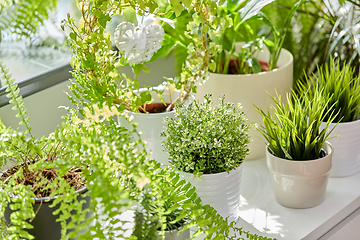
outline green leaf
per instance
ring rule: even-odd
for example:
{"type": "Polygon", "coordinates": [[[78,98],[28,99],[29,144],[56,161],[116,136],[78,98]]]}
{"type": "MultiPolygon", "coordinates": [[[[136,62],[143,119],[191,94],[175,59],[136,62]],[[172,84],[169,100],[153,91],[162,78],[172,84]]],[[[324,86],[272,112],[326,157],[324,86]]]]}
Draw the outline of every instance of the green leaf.
{"type": "Polygon", "coordinates": [[[149,62],[152,62],[161,57],[164,57],[169,55],[169,54],[176,45],[177,41],[176,39],[171,36],[167,34],[165,34],[164,37],[164,39],[162,43],[162,47],[154,54],[149,62]]]}
{"type": "Polygon", "coordinates": [[[149,92],[145,91],[143,92],[141,92],[140,95],[143,102],[147,102],[152,100],[151,94],[149,92]]]}

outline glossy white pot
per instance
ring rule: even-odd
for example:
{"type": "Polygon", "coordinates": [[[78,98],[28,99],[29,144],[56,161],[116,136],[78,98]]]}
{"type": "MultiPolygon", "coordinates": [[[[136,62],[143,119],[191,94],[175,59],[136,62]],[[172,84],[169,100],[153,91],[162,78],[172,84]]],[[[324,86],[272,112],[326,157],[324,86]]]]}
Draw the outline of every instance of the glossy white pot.
{"type": "MultiPolygon", "coordinates": [[[[146,142],[147,149],[150,154],[150,159],[154,159],[164,165],[169,165],[169,153],[165,152],[163,146],[162,148],[161,142],[165,137],[160,137],[160,133],[164,130],[164,126],[165,126],[163,122],[165,118],[170,118],[174,117],[174,112],[152,113],[147,114],[143,113],[138,113],[127,111],[128,115],[133,117],[133,122],[137,124],[137,131],[141,133],[141,139],[146,142]]],[[[169,103],[175,100],[179,96],[179,92],[173,92],[170,97],[165,91],[162,97],[163,97],[165,102],[169,103]]],[[[120,117],[118,119],[119,124],[126,127],[130,129],[132,128],[128,122],[124,118],[120,117]]],[[[151,95],[154,100],[154,103],[159,103],[161,102],[159,98],[155,92],[151,92],[151,95]]],[[[140,89],[140,93],[146,89],[140,89]]],[[[136,138],[138,136],[133,136],[136,138]]]]}
{"type": "MultiPolygon", "coordinates": [[[[334,149],[333,160],[333,165],[332,169],[330,173],[330,177],[344,177],[352,175],[360,172],[360,120],[356,120],[358,121],[339,123],[330,135],[330,137],[335,137],[328,140],[332,145],[334,149]]],[[[329,129],[332,129],[337,123],[331,123],[329,129]]],[[[324,122],[322,125],[325,126],[324,122]]]]}
{"type": "Polygon", "coordinates": [[[300,161],[288,160],[279,158],[271,154],[268,150],[266,155],[267,165],[269,169],[276,201],[283,206],[291,208],[309,208],[314,207],[320,204],[324,201],[328,179],[332,165],[332,161],[333,149],[330,143],[326,142],[323,147],[327,155],[323,158],[312,160],[300,161]]]}
{"type": "Polygon", "coordinates": [[[195,186],[197,195],[201,198],[203,204],[208,204],[211,206],[224,218],[229,217],[229,222],[238,220],[238,216],[240,201],[240,190],[242,171],[242,164],[239,167],[229,173],[225,172],[213,174],[204,174],[199,178],[190,173],[181,172],[180,176],[195,186]]]}
{"type": "MultiPolygon", "coordinates": [[[[263,72],[255,74],[245,74],[241,75],[227,74],[219,74],[211,73],[209,79],[202,85],[197,88],[196,99],[202,100],[205,94],[212,93],[214,105],[219,103],[219,96],[225,93],[225,102],[241,103],[243,107],[242,111],[244,111],[246,118],[255,123],[262,123],[262,119],[259,113],[254,109],[253,104],[265,111],[267,110],[267,104],[272,104],[273,102],[268,93],[272,95],[276,95],[276,91],[285,100],[285,93],[290,92],[293,84],[293,58],[290,52],[284,49],[281,52],[277,65],[278,68],[268,72],[263,72]]],[[[249,134],[252,140],[253,141],[249,144],[250,154],[246,159],[257,159],[265,156],[265,144],[260,133],[254,129],[250,129],[249,134]]],[[[256,58],[262,61],[268,61],[269,57],[269,53],[267,49],[265,49],[257,54],[256,58]]]]}

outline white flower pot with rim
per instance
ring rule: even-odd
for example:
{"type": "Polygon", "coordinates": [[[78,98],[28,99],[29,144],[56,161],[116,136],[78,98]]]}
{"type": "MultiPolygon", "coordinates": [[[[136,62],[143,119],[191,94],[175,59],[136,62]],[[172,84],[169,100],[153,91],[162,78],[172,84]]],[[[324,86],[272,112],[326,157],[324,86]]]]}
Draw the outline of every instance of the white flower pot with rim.
{"type": "MultiPolygon", "coordinates": [[[[219,96],[225,94],[225,102],[241,103],[247,119],[254,123],[262,124],[262,118],[258,112],[254,109],[253,104],[267,112],[267,104],[272,104],[273,102],[268,93],[274,96],[277,93],[285,98],[285,92],[291,92],[293,84],[293,55],[288,51],[282,48],[277,64],[278,68],[271,71],[252,74],[223,74],[211,73],[208,80],[203,84],[197,88],[196,99],[203,100],[205,94],[210,93],[212,94],[213,104],[219,104],[219,96]]],[[[254,129],[250,129],[249,134],[252,140],[253,141],[249,144],[250,154],[246,159],[256,159],[265,157],[266,146],[260,133],[254,129]]],[[[260,52],[258,52],[256,58],[262,61],[269,61],[269,51],[265,49],[260,52]]]]}
{"type": "Polygon", "coordinates": [[[242,171],[242,164],[234,170],[230,171],[230,173],[225,172],[213,174],[203,174],[200,178],[195,176],[191,173],[179,172],[180,176],[184,179],[192,184],[196,189],[197,196],[201,198],[203,204],[208,204],[211,206],[224,218],[229,217],[229,222],[236,221],[238,217],[240,202],[240,190],[242,171]]]}
{"type": "MultiPolygon", "coordinates": [[[[356,174],[356,173],[360,172],[360,120],[355,121],[339,123],[334,129],[330,135],[330,137],[334,137],[329,140],[335,150],[333,156],[333,167],[330,173],[330,177],[344,177],[356,174]]],[[[328,129],[332,129],[337,123],[331,123],[328,129]]],[[[326,123],[322,123],[323,128],[326,123]]]]}
{"type": "MultiPolygon", "coordinates": [[[[159,113],[151,113],[147,114],[143,113],[138,113],[127,111],[128,115],[133,117],[132,122],[137,123],[137,131],[141,133],[141,139],[146,142],[146,147],[150,154],[150,159],[155,159],[163,165],[169,165],[169,153],[165,152],[163,146],[162,148],[161,142],[165,137],[160,137],[160,133],[164,130],[164,118],[174,118],[174,111],[159,113]]],[[[178,91],[172,92],[171,97],[166,90],[162,96],[166,103],[170,103],[180,96],[178,91]]],[[[128,122],[124,118],[120,117],[118,120],[119,124],[126,127],[130,129],[132,128],[128,122]]],[[[161,102],[161,101],[155,92],[151,92],[151,95],[154,100],[153,103],[157,103],[161,102]]],[[[140,89],[139,92],[144,91],[148,89],[140,89]]],[[[154,87],[154,89],[159,89],[159,87],[154,87]]],[[[192,101],[190,97],[189,101],[192,101]]]]}
{"type": "Polygon", "coordinates": [[[333,148],[329,142],[326,142],[323,147],[326,153],[325,157],[313,160],[298,161],[279,158],[271,154],[267,147],[267,165],[269,169],[276,201],[283,206],[291,208],[309,208],[314,207],[322,203],[325,199],[326,188],[332,165],[333,148]]]}

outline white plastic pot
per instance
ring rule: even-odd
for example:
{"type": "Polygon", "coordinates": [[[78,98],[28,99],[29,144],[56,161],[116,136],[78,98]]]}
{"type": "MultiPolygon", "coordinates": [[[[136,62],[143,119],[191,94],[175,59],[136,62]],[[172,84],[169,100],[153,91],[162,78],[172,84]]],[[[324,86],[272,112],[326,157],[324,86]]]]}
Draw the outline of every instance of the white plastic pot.
{"type": "MultiPolygon", "coordinates": [[[[174,112],[152,113],[147,114],[143,113],[136,113],[127,111],[130,116],[133,115],[133,122],[137,124],[137,131],[142,133],[140,138],[147,143],[147,148],[150,153],[150,159],[154,159],[164,165],[169,165],[169,153],[165,152],[163,146],[162,148],[161,142],[165,137],[160,137],[160,133],[164,130],[164,119],[174,117],[174,112]]],[[[167,104],[173,101],[179,96],[179,92],[172,92],[171,97],[166,90],[162,97],[167,104]]],[[[124,118],[120,117],[118,120],[119,124],[128,128],[132,129],[129,124],[124,118]]],[[[154,103],[158,103],[161,102],[159,98],[155,92],[151,92],[151,95],[154,100],[154,103]]],[[[145,91],[145,89],[140,89],[139,92],[145,91]]],[[[157,86],[153,89],[159,89],[157,86]]],[[[191,99],[188,101],[192,101],[191,99]]],[[[136,138],[138,137],[134,136],[136,138]]]]}
{"type": "Polygon", "coordinates": [[[203,174],[200,178],[196,177],[191,173],[180,172],[181,177],[191,183],[196,189],[197,196],[201,198],[203,204],[208,204],[211,206],[224,218],[229,217],[229,222],[238,220],[238,216],[240,201],[240,188],[242,172],[242,164],[236,169],[229,173],[225,172],[213,174],[203,174]]]}
{"type": "Polygon", "coordinates": [[[301,161],[282,159],[275,156],[270,153],[267,147],[267,165],[269,169],[276,201],[283,206],[291,208],[309,208],[314,207],[322,203],[325,199],[325,194],[328,180],[332,164],[333,149],[330,143],[326,142],[323,147],[327,155],[323,158],[312,160],[301,161]]]}
{"type": "MultiPolygon", "coordinates": [[[[333,160],[333,167],[330,173],[330,177],[344,177],[352,175],[360,172],[360,120],[356,120],[358,121],[339,123],[330,135],[330,137],[335,137],[328,140],[332,145],[334,149],[333,160]]],[[[329,129],[332,129],[337,123],[331,123],[329,129]]],[[[323,122],[323,126],[325,125],[323,122]]]]}
{"type": "MultiPolygon", "coordinates": [[[[293,84],[293,56],[289,51],[282,49],[279,59],[277,64],[278,68],[271,71],[254,74],[245,74],[241,75],[233,74],[219,74],[211,73],[209,79],[202,85],[197,88],[196,99],[202,100],[205,94],[211,93],[214,104],[219,104],[219,96],[225,94],[225,102],[241,103],[247,119],[254,123],[262,123],[262,119],[259,113],[254,109],[253,104],[267,112],[267,104],[272,104],[273,102],[268,93],[272,95],[276,95],[276,91],[285,100],[285,93],[290,92],[293,84]]],[[[266,146],[260,133],[254,129],[250,129],[249,134],[252,140],[253,141],[249,144],[250,154],[246,159],[257,159],[265,156],[265,152],[266,146]]],[[[265,49],[257,54],[256,58],[262,61],[269,61],[269,53],[267,49],[265,49]]]]}
{"type": "MultiPolygon", "coordinates": [[[[137,131],[142,133],[140,138],[146,142],[146,147],[150,155],[150,159],[154,159],[164,165],[169,165],[169,153],[165,152],[161,144],[163,137],[160,137],[160,133],[164,130],[164,124],[163,122],[166,117],[171,118],[174,116],[174,112],[169,112],[148,114],[140,113],[128,112],[129,115],[133,115],[134,119],[132,121],[137,123],[137,131]]],[[[129,125],[126,123],[124,123],[124,119],[119,118],[120,125],[121,124],[129,125]]]]}

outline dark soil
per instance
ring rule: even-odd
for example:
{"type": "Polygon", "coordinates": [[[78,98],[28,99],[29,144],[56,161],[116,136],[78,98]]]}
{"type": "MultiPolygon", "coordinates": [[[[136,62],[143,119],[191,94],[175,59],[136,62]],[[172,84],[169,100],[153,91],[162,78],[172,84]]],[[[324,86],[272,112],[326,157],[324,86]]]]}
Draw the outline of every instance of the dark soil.
{"type": "Polygon", "coordinates": [[[141,106],[143,107],[139,109],[139,112],[144,113],[146,112],[142,109],[146,108],[145,109],[147,113],[161,113],[166,111],[166,108],[171,104],[167,103],[165,106],[163,103],[150,103],[152,104],[146,104],[141,106]]]}
{"type": "MultiPolygon", "coordinates": [[[[11,168],[4,172],[2,176],[0,177],[0,181],[7,183],[8,179],[22,167],[24,174],[24,179],[16,179],[17,184],[31,185],[35,194],[36,198],[47,197],[51,194],[51,189],[43,190],[45,186],[40,184],[40,181],[45,178],[48,182],[52,182],[57,176],[57,169],[54,168],[52,169],[34,170],[36,171],[30,172],[28,169],[28,164],[23,163],[23,164],[11,168]],[[38,182],[37,179],[38,178],[40,179],[38,182]]],[[[72,167],[63,177],[66,181],[71,186],[78,190],[85,186],[86,182],[81,180],[82,174],[80,168],[72,167]]]]}
{"type": "Polygon", "coordinates": [[[325,150],[323,149],[321,149],[320,153],[319,158],[322,158],[326,156],[327,154],[325,150]]]}

